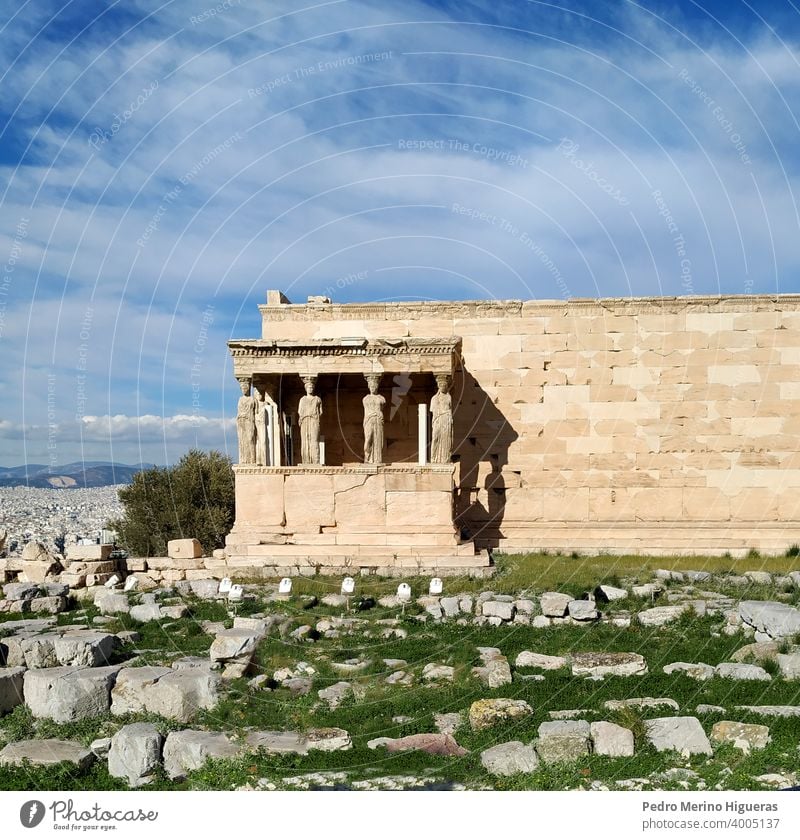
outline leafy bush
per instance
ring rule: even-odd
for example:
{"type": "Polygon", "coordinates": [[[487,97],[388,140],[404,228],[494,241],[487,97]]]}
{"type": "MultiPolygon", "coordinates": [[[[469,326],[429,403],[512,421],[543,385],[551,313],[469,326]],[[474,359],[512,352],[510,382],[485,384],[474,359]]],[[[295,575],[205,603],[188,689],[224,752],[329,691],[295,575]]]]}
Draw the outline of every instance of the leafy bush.
{"type": "Polygon", "coordinates": [[[229,457],[217,451],[206,452],[191,450],[172,467],[154,467],[135,474],[132,483],[120,491],[119,496],[124,508],[123,518],[109,523],[109,527],[118,532],[120,543],[134,556],[165,556],[168,540],[194,537],[200,541],[206,554],[210,554],[212,550],[223,546],[225,537],[232,527],[234,519],[234,478],[229,457]]]}

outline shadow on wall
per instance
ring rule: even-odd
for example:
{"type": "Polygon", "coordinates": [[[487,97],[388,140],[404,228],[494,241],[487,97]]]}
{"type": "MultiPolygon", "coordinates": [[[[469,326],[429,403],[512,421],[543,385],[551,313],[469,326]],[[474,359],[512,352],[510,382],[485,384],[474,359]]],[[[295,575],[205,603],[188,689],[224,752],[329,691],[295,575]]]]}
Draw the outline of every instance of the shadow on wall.
{"type": "Polygon", "coordinates": [[[468,370],[462,368],[454,378],[453,392],[454,416],[454,459],[460,463],[460,473],[455,502],[455,520],[464,539],[474,539],[478,548],[496,548],[502,536],[502,524],[505,512],[507,476],[502,471],[508,463],[509,446],[520,436],[468,370]]]}

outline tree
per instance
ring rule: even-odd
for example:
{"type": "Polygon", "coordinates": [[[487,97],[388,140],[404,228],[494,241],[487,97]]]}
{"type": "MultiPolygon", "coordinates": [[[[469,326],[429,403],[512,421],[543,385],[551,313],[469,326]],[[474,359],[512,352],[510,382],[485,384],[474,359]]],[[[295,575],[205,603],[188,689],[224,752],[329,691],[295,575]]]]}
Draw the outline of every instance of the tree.
{"type": "Polygon", "coordinates": [[[234,478],[230,459],[219,451],[204,452],[193,448],[172,467],[146,469],[135,474],[132,483],[120,491],[119,496],[124,508],[123,518],[109,523],[109,527],[118,532],[120,544],[133,556],[166,556],[168,540],[194,537],[200,541],[206,554],[224,545],[224,539],[234,522],[234,478]]]}

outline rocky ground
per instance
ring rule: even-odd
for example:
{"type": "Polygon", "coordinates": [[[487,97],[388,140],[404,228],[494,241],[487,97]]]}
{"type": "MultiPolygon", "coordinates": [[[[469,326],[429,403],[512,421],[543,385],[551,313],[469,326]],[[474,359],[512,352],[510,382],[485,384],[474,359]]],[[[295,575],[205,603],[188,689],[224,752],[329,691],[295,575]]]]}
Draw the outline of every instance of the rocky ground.
{"type": "MultiPolygon", "coordinates": [[[[579,589],[568,579],[550,591],[510,589],[520,576],[500,573],[493,581],[446,580],[442,596],[427,595],[428,580],[411,579],[411,601],[396,596],[397,580],[359,579],[352,597],[340,596],[338,579],[295,580],[294,595],[278,595],[277,584],[247,584],[243,601],[229,602],[213,580],[194,580],[143,593],[96,586],[74,591],[60,583],[6,583],[0,635],[0,789],[100,789],[136,787],[198,789],[774,789],[796,785],[800,754],[800,576],[788,558],[786,575],[757,571],[740,575],[654,569],[636,578],[598,580],[579,589]]],[[[564,569],[581,561],[563,558],[564,569]]]]}

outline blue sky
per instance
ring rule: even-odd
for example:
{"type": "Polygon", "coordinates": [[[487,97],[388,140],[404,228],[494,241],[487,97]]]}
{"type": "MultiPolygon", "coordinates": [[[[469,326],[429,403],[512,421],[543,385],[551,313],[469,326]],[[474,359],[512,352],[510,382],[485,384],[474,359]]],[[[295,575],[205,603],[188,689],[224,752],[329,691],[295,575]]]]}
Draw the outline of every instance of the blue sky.
{"type": "Polygon", "coordinates": [[[257,308],[269,288],[281,288],[294,302],[332,288],[334,300],[531,298],[799,292],[800,5],[782,2],[427,2],[195,0],[71,3],[30,1],[6,5],[0,23],[0,463],[61,463],[79,459],[172,462],[191,445],[235,450],[232,420],[238,393],[224,341],[259,335],[257,308]]]}

